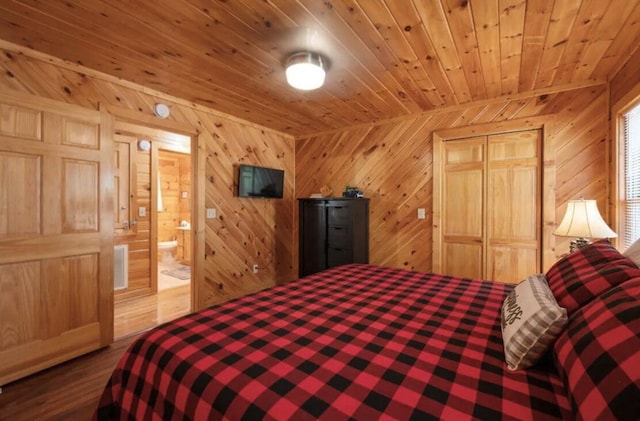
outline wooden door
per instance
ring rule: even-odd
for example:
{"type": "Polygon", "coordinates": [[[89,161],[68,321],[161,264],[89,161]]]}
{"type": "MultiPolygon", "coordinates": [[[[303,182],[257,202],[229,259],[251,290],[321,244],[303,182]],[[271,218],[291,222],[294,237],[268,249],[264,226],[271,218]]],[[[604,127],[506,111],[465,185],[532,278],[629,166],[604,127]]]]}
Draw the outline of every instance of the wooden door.
{"type": "Polygon", "coordinates": [[[485,172],[484,167],[486,137],[479,137],[457,141],[449,141],[444,143],[442,161],[442,190],[441,213],[443,217],[441,247],[441,266],[438,270],[446,274],[463,277],[482,278],[484,274],[484,185],[485,172]]]}
{"type": "Polygon", "coordinates": [[[487,177],[487,262],[485,278],[511,282],[518,282],[528,276],[541,271],[541,130],[524,131],[488,136],[487,177]]]}
{"type": "Polygon", "coordinates": [[[113,197],[111,125],[108,114],[34,97],[2,93],[0,101],[0,385],[111,343],[113,336],[113,197]]]}

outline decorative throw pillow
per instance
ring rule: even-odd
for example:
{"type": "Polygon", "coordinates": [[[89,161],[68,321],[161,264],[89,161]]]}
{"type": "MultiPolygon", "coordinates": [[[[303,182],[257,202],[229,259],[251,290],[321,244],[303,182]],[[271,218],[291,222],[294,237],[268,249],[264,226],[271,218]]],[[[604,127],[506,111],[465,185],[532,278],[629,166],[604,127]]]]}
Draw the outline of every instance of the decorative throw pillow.
{"type": "Polygon", "coordinates": [[[581,307],[611,288],[631,278],[640,276],[640,269],[628,258],[622,255],[607,239],[597,241],[579,249],[556,262],[547,272],[546,276],[549,286],[559,305],[566,308],[569,317],[581,307]]]}
{"type": "Polygon", "coordinates": [[[505,352],[505,358],[509,369],[514,370],[522,369],[532,366],[543,356],[566,325],[567,321],[567,315],[566,310],[558,305],[551,291],[543,274],[531,275],[516,286],[504,301],[501,316],[502,333],[505,352]]]}
{"type": "Polygon", "coordinates": [[[609,290],[575,313],[564,332],[559,336],[554,346],[553,353],[556,366],[565,386],[576,419],[611,420],[640,420],[640,278],[633,278],[609,290]]]}
{"type": "Polygon", "coordinates": [[[640,239],[638,239],[623,252],[622,254],[626,257],[633,261],[636,265],[640,267],[640,239]]]}

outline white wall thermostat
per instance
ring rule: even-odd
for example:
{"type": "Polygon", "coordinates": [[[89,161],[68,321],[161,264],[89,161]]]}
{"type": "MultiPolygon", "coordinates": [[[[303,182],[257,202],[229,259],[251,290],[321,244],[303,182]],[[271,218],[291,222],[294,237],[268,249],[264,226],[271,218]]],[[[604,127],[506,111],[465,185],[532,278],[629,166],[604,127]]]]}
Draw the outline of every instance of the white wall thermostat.
{"type": "Polygon", "coordinates": [[[165,104],[161,103],[157,103],[156,105],[155,103],[153,110],[154,110],[154,114],[159,117],[165,119],[170,115],[170,111],[168,106],[165,104]]]}

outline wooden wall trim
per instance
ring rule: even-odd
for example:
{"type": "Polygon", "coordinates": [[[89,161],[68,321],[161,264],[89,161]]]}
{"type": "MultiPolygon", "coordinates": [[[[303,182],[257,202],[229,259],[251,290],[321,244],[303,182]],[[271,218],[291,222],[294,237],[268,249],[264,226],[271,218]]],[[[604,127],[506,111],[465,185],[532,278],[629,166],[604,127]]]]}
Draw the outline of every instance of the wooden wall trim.
{"type": "Polygon", "coordinates": [[[100,104],[99,107],[115,117],[120,123],[130,123],[137,126],[140,129],[144,129],[145,134],[153,135],[160,131],[168,131],[189,136],[195,136],[201,133],[201,130],[178,121],[161,119],[142,112],[122,108],[109,105],[100,104]]]}
{"type": "MultiPolygon", "coordinates": [[[[624,220],[623,210],[618,206],[620,199],[624,198],[624,176],[620,170],[624,165],[624,151],[619,148],[619,139],[624,129],[622,115],[640,102],[640,82],[638,82],[623,96],[610,105],[609,126],[609,132],[611,141],[608,149],[609,157],[607,161],[609,165],[608,171],[609,177],[609,193],[608,191],[609,205],[607,210],[611,228],[620,236],[616,239],[612,239],[613,243],[618,245],[622,242],[623,231],[622,227],[624,220]],[[616,242],[620,239],[620,243],[616,242]]],[[[609,89],[608,95],[609,101],[613,101],[611,89],[609,89]]]]}
{"type": "Polygon", "coordinates": [[[435,131],[433,135],[445,140],[453,140],[453,139],[488,135],[492,134],[543,128],[546,123],[555,117],[552,115],[541,115],[539,116],[496,122],[487,123],[475,125],[450,128],[435,131]]]}

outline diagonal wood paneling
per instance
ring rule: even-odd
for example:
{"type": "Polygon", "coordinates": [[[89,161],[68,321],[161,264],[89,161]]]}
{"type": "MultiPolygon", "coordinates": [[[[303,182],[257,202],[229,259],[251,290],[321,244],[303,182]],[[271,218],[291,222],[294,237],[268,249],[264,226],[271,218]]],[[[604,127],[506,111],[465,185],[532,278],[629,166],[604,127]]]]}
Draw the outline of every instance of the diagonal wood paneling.
{"type": "Polygon", "coordinates": [[[116,83],[108,78],[91,77],[80,71],[74,71],[52,59],[40,60],[13,50],[0,50],[0,88],[39,96],[95,109],[100,105],[116,107],[131,111],[133,115],[151,119],[153,103],[166,102],[171,110],[170,122],[198,133],[205,143],[206,167],[205,206],[217,208],[218,218],[207,220],[205,231],[205,278],[196,280],[200,299],[197,308],[210,305],[296,278],[293,263],[294,145],[293,138],[187,102],[176,98],[154,94],[151,90],[128,83],[116,83]],[[235,168],[238,162],[285,169],[284,200],[253,199],[242,199],[235,197],[235,168]],[[262,270],[257,274],[252,274],[251,265],[258,263],[262,270]]]}
{"type": "MultiPolygon", "coordinates": [[[[621,68],[640,46],[640,0],[342,0],[328,1],[306,0],[235,1],[173,0],[159,7],[153,2],[116,2],[104,0],[70,0],[62,1],[17,0],[0,3],[0,39],[34,49],[148,87],[284,132],[299,136],[392,118],[407,117],[429,110],[541,89],[568,85],[573,88],[592,81],[606,82],[621,68]],[[285,83],[284,64],[292,51],[311,50],[325,54],[331,64],[324,88],[310,92],[295,91],[285,83]]],[[[60,82],[67,77],[75,80],[78,76],[60,75],[60,82]]]]}
{"type": "MultiPolygon", "coordinates": [[[[346,183],[360,187],[370,199],[370,259],[372,263],[427,271],[431,270],[432,236],[432,133],[436,130],[546,115],[553,120],[551,138],[555,143],[556,156],[543,158],[556,163],[556,221],[563,216],[567,201],[581,196],[597,199],[600,209],[605,212],[607,196],[607,89],[603,86],[528,98],[467,107],[446,112],[434,112],[420,117],[378,125],[365,125],[331,133],[299,138],[296,143],[296,196],[303,197],[319,192],[322,185],[332,186],[335,195],[340,195],[346,183]],[[417,208],[427,209],[427,220],[417,220],[417,208]]],[[[557,237],[555,254],[560,255],[568,250],[568,241],[557,237]]]]}

